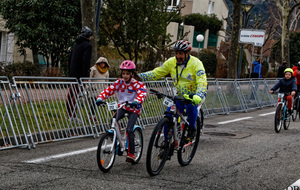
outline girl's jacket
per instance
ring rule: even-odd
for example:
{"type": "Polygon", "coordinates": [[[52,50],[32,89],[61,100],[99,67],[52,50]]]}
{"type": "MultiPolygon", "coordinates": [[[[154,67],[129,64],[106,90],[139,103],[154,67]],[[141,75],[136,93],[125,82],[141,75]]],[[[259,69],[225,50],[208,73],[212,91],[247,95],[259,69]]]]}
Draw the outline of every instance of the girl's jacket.
{"type": "MultiPolygon", "coordinates": [[[[135,101],[139,104],[141,105],[144,101],[146,97],[147,91],[146,93],[146,88],[145,84],[133,78],[132,78],[130,83],[126,84],[124,80],[123,79],[119,79],[114,83],[104,90],[101,93],[96,99],[101,98],[99,99],[103,100],[107,99],[110,96],[116,93],[118,93],[118,101],[119,105],[127,101],[129,102],[127,103],[131,103],[135,101]]],[[[122,107],[122,108],[129,111],[136,113],[140,116],[141,110],[141,106],[137,108],[132,108],[125,106],[122,107]]]]}
{"type": "Polygon", "coordinates": [[[278,84],[275,84],[271,90],[274,91],[276,91],[279,87],[279,93],[286,93],[294,91],[296,92],[297,90],[297,86],[295,80],[295,79],[293,76],[288,80],[285,78],[280,79],[277,83],[278,84]]]}
{"type": "Polygon", "coordinates": [[[202,99],[206,97],[207,89],[207,79],[204,67],[202,63],[199,59],[195,57],[190,55],[187,63],[184,69],[183,67],[177,66],[177,61],[175,57],[170,58],[160,67],[154,69],[154,70],[139,74],[143,81],[147,81],[158,80],[163,77],[169,74],[171,75],[174,84],[176,88],[178,97],[183,97],[184,94],[193,95],[199,95],[202,99]],[[178,77],[178,83],[177,80],[177,75],[178,77]],[[177,69],[177,74],[176,72],[177,69]]]}

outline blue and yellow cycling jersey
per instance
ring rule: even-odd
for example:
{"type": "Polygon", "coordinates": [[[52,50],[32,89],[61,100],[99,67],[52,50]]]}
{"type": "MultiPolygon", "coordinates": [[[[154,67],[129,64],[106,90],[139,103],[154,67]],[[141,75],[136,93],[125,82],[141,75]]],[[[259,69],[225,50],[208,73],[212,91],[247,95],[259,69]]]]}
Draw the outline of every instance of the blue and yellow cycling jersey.
{"type": "Polygon", "coordinates": [[[170,58],[160,67],[154,69],[154,70],[139,74],[143,81],[148,81],[157,80],[169,74],[171,75],[172,79],[177,90],[177,97],[183,97],[183,94],[195,95],[199,95],[202,99],[206,97],[207,87],[207,78],[205,73],[205,69],[202,62],[196,57],[190,55],[187,63],[185,67],[176,66],[177,61],[175,57],[170,58]],[[178,75],[178,80],[176,79],[178,75]],[[176,71],[177,68],[177,73],[176,71]]]}

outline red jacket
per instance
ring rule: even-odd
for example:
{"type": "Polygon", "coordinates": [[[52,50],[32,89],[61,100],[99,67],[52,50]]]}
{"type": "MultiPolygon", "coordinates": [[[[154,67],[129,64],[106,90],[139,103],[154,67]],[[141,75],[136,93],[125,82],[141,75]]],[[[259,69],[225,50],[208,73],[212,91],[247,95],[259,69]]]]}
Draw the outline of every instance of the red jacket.
{"type": "Polygon", "coordinates": [[[293,68],[292,68],[294,72],[293,75],[297,80],[296,79],[296,84],[299,85],[300,85],[300,75],[297,74],[297,66],[294,66],[293,68]],[[296,68],[295,70],[294,67],[296,68]]]}
{"type": "MultiPolygon", "coordinates": [[[[101,93],[96,99],[101,98],[101,100],[104,100],[110,96],[116,93],[118,93],[118,99],[119,105],[127,101],[129,102],[127,103],[131,103],[134,101],[138,102],[138,104],[142,104],[144,101],[146,97],[147,91],[146,93],[146,88],[145,84],[132,78],[131,82],[128,84],[125,83],[123,79],[118,79],[115,83],[111,85],[103,91],[101,93]]],[[[129,111],[136,113],[137,113],[139,116],[141,112],[141,108],[132,108],[124,106],[122,108],[129,111]]]]}

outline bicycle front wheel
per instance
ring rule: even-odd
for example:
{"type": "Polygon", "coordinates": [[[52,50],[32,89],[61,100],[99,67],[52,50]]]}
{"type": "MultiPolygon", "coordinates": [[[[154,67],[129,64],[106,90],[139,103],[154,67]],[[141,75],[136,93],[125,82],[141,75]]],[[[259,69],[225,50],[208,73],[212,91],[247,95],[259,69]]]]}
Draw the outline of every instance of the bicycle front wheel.
{"type": "Polygon", "coordinates": [[[134,141],[135,151],[136,161],[132,163],[134,164],[138,163],[141,158],[143,150],[143,137],[142,130],[140,128],[136,128],[134,131],[134,141]]]}
{"type": "Polygon", "coordinates": [[[100,170],[105,173],[109,171],[112,167],[113,166],[116,155],[116,146],[117,145],[113,144],[113,134],[109,133],[105,133],[101,138],[98,145],[97,154],[97,163],[100,170]]]}
{"type": "MultiPolygon", "coordinates": [[[[292,120],[295,121],[299,112],[298,110],[299,106],[299,103],[298,98],[295,98],[294,102],[293,103],[293,109],[292,120]]],[[[300,118],[300,115],[299,116],[300,118]]]]}
{"type": "Polygon", "coordinates": [[[282,113],[281,108],[282,106],[283,105],[279,104],[276,109],[275,116],[275,130],[278,134],[280,132],[282,125],[282,113]]]}
{"type": "Polygon", "coordinates": [[[169,123],[169,121],[167,118],[163,118],[156,126],[153,131],[150,140],[148,147],[146,160],[147,172],[152,176],[158,175],[162,169],[163,168],[168,156],[170,148],[169,143],[167,139],[168,138],[164,136],[164,127],[168,127],[169,123]]]}
{"type": "Polygon", "coordinates": [[[288,128],[290,124],[290,122],[291,116],[287,116],[288,111],[287,108],[285,112],[284,123],[284,129],[287,130],[288,130],[288,128]]]}
{"type": "MultiPolygon", "coordinates": [[[[202,129],[203,121],[202,122],[203,118],[202,115],[201,118],[198,115],[196,122],[196,132],[195,137],[192,141],[188,140],[186,140],[187,135],[188,127],[189,126],[185,125],[180,142],[180,146],[178,150],[177,155],[178,161],[181,166],[185,166],[189,164],[192,160],[196,152],[198,146],[200,135],[200,129],[202,129]]],[[[201,115],[204,114],[201,111],[201,115]]]]}

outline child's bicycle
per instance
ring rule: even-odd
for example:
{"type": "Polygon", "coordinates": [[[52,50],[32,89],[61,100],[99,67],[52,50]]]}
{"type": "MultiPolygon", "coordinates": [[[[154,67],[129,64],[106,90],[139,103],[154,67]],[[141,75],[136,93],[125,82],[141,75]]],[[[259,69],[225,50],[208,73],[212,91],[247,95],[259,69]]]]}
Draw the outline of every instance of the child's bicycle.
{"type": "MultiPolygon", "coordinates": [[[[120,126],[115,117],[113,117],[111,127],[111,129],[107,130],[105,134],[101,138],[98,145],[97,154],[97,163],[100,170],[105,173],[109,171],[112,167],[114,163],[116,155],[122,156],[124,152],[128,150],[128,138],[126,134],[126,129],[122,131],[120,126]]],[[[134,164],[138,163],[141,158],[142,153],[143,149],[143,140],[142,127],[135,125],[133,131],[134,129],[134,137],[135,135],[134,141],[136,161],[132,161],[131,163],[134,164]]],[[[127,102],[119,105],[115,102],[113,103],[109,103],[103,102],[103,105],[108,105],[108,109],[112,111],[116,111],[124,106],[134,106],[128,103],[127,102]]],[[[126,112],[125,117],[129,116],[126,112]]]]}
{"type": "Polygon", "coordinates": [[[294,99],[293,104],[293,112],[292,119],[294,122],[299,114],[299,120],[300,118],[300,91],[297,91],[297,94],[294,99]]]}
{"type": "Polygon", "coordinates": [[[277,105],[275,115],[275,130],[278,134],[279,133],[283,125],[285,130],[288,130],[288,128],[290,124],[290,120],[291,116],[289,114],[288,116],[287,100],[283,98],[286,96],[290,94],[288,93],[278,93],[278,98],[281,98],[280,102],[277,103],[277,105]]]}
{"type": "Polygon", "coordinates": [[[167,110],[163,119],[160,120],[154,129],[152,133],[148,147],[147,154],[146,164],[148,173],[153,176],[158,175],[164,166],[167,159],[169,160],[173,154],[174,150],[177,151],[177,155],[178,161],[181,166],[185,166],[189,164],[192,160],[196,152],[200,136],[200,131],[203,125],[203,112],[200,106],[198,107],[201,117],[197,116],[196,127],[196,132],[195,137],[192,141],[187,139],[188,127],[189,121],[188,123],[186,112],[181,113],[176,109],[175,102],[180,101],[184,104],[188,104],[192,101],[181,98],[173,97],[159,92],[152,89],[149,90],[159,98],[165,97],[163,104],[167,106],[167,110]],[[179,114],[179,118],[177,117],[179,114]]]}

